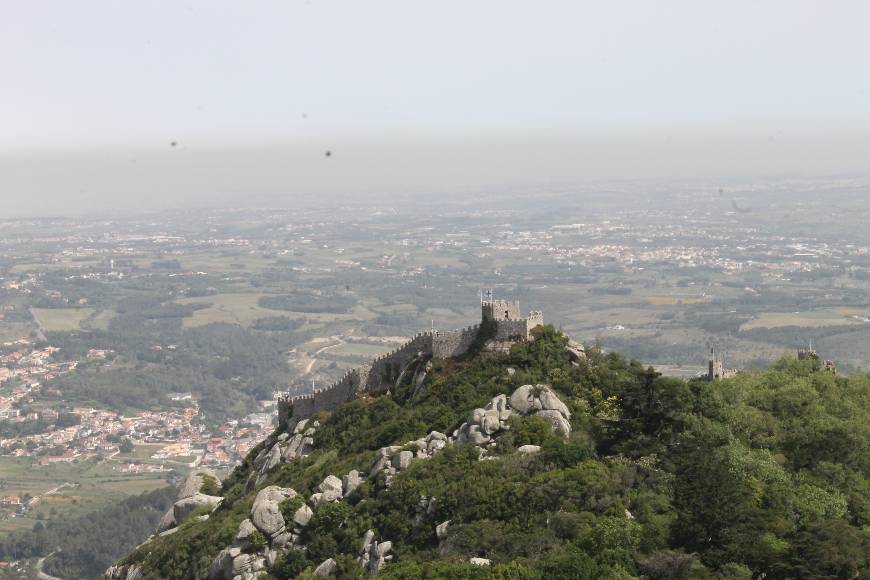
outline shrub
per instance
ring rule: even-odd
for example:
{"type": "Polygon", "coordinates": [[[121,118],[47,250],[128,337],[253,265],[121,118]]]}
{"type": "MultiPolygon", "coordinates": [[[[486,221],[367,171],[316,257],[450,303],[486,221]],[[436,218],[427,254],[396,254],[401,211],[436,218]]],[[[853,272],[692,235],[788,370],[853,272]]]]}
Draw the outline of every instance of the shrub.
{"type": "Polygon", "coordinates": [[[270,574],[278,580],[290,580],[295,578],[311,564],[306,557],[304,552],[299,550],[291,549],[286,552],[278,559],[270,570],[270,574]]]}
{"type": "Polygon", "coordinates": [[[268,542],[264,535],[258,530],[254,530],[251,534],[249,538],[250,546],[250,551],[255,552],[259,551],[266,547],[268,542]]]}
{"type": "Polygon", "coordinates": [[[206,473],[197,473],[202,478],[203,482],[200,488],[200,493],[214,496],[219,495],[221,489],[216,478],[206,473]]]}
{"type": "Polygon", "coordinates": [[[284,500],[279,504],[279,509],[286,523],[287,522],[291,522],[297,510],[306,504],[304,499],[300,494],[284,500]]]}

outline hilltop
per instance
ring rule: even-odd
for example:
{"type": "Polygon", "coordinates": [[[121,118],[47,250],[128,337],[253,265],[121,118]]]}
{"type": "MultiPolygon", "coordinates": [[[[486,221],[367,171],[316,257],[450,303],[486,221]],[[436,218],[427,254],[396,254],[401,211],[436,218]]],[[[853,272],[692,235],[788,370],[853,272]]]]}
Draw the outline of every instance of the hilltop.
{"type": "Polygon", "coordinates": [[[327,405],[286,403],[280,426],[220,485],[205,473],[188,484],[161,524],[162,531],[106,572],[109,579],[159,578],[278,579],[315,576],[405,578],[751,578],[867,578],[870,511],[870,416],[870,376],[841,377],[820,369],[817,360],[784,359],[765,372],[748,372],[716,382],[667,379],[648,367],[594,347],[584,349],[551,326],[536,322],[525,336],[497,342],[498,328],[485,317],[462,352],[445,358],[417,349],[403,368],[378,374],[376,389],[364,372],[327,405]]]}

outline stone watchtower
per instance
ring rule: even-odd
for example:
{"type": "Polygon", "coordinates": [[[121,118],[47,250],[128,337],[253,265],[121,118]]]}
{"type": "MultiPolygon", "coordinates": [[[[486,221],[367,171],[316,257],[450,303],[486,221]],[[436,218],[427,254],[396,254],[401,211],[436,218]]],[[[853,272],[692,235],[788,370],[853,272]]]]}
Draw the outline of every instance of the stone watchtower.
{"type": "Polygon", "coordinates": [[[532,311],[525,317],[520,314],[520,306],[518,301],[511,302],[506,300],[494,299],[486,299],[481,302],[481,318],[483,323],[490,322],[495,323],[495,333],[492,339],[495,344],[494,350],[506,351],[510,349],[510,344],[519,341],[531,340],[531,329],[543,325],[543,314],[539,311],[532,311]]]}
{"type": "Polygon", "coordinates": [[[716,381],[725,378],[725,372],[724,365],[720,357],[715,352],[713,348],[711,348],[708,366],[708,381],[716,381]]]}
{"type": "Polygon", "coordinates": [[[506,300],[494,299],[482,301],[481,305],[482,311],[482,321],[496,321],[521,320],[519,301],[510,302],[506,300]]]}

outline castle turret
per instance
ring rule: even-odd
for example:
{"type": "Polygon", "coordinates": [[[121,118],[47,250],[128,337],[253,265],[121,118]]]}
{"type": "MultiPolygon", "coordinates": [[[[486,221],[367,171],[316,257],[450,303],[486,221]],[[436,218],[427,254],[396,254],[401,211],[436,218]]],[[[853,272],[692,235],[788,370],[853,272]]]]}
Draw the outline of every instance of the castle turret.
{"type": "Polygon", "coordinates": [[[708,365],[708,381],[714,381],[721,380],[725,374],[724,365],[722,361],[715,352],[714,348],[711,347],[708,365]]]}
{"type": "Polygon", "coordinates": [[[519,301],[511,302],[499,299],[483,300],[481,304],[482,312],[482,321],[521,320],[519,301]]]}

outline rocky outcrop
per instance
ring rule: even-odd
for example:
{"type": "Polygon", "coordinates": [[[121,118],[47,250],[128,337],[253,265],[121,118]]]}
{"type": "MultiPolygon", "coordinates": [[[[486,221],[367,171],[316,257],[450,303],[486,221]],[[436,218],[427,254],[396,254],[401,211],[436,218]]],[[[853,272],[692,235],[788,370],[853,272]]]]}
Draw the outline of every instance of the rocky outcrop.
{"type": "Polygon", "coordinates": [[[451,523],[451,520],[447,520],[435,526],[436,536],[438,540],[442,540],[446,538],[448,529],[451,523]]]}
{"type": "Polygon", "coordinates": [[[293,522],[298,528],[303,528],[307,526],[313,516],[313,511],[307,505],[303,505],[294,512],[293,522]]]}
{"type": "Polygon", "coordinates": [[[368,575],[371,576],[375,575],[388,561],[392,560],[390,553],[392,550],[392,541],[379,542],[374,540],[374,530],[368,530],[364,536],[360,551],[360,555],[358,561],[368,575]]]}
{"type": "Polygon", "coordinates": [[[309,455],[314,450],[314,435],[320,422],[304,419],[295,424],[292,434],[283,433],[272,441],[267,440],[267,444],[258,454],[254,461],[254,466],[257,470],[256,481],[257,485],[261,484],[272,470],[282,463],[292,461],[297,458],[309,455]]]}
{"type": "Polygon", "coordinates": [[[227,547],[220,552],[212,562],[209,571],[209,580],[247,580],[255,578],[266,570],[268,565],[268,558],[264,555],[255,553],[251,554],[244,552],[238,547],[227,547]]]}
{"type": "Polygon", "coordinates": [[[343,497],[346,497],[353,493],[361,484],[363,480],[358,470],[351,470],[348,474],[342,477],[342,483],[343,497]]]}
{"type": "Polygon", "coordinates": [[[343,496],[343,484],[341,479],[333,475],[328,475],[318,487],[318,492],[313,494],[309,500],[313,508],[321,504],[340,500],[343,496]]]}
{"type": "Polygon", "coordinates": [[[107,580],[144,580],[144,576],[140,567],[136,565],[125,565],[123,566],[112,566],[107,569],[104,575],[107,580]]]}
{"type": "Polygon", "coordinates": [[[500,432],[508,429],[507,420],[512,413],[505,395],[497,395],[483,408],[474,409],[469,415],[467,421],[460,426],[453,434],[457,443],[467,442],[480,447],[488,447],[494,444],[494,437],[500,432]]]}
{"type": "Polygon", "coordinates": [[[274,563],[282,552],[291,549],[301,530],[309,521],[300,515],[306,510],[311,513],[307,506],[300,507],[294,516],[290,529],[281,512],[280,504],[287,499],[291,499],[297,495],[293,489],[274,486],[269,486],[259,491],[251,509],[251,517],[242,521],[232,545],[222,550],[212,562],[209,576],[210,580],[250,580],[261,575],[274,563]],[[254,544],[254,534],[260,534],[268,541],[266,546],[258,546],[254,544]]]}
{"type": "Polygon", "coordinates": [[[441,451],[450,443],[450,439],[444,434],[437,431],[432,431],[426,437],[411,441],[402,446],[390,446],[379,449],[376,453],[372,466],[369,471],[369,477],[373,477],[379,473],[384,472],[389,486],[392,479],[399,471],[406,469],[414,459],[427,459],[441,451]]]}
{"type": "Polygon", "coordinates": [[[180,488],[177,497],[177,503],[170,507],[161,519],[156,530],[158,534],[173,528],[182,522],[184,518],[194,509],[205,503],[201,498],[192,502],[186,502],[183,500],[196,496],[200,496],[223,499],[218,496],[212,496],[199,493],[207,478],[212,478],[220,488],[220,481],[212,471],[207,469],[199,469],[188,476],[180,488]],[[181,518],[179,520],[179,514],[183,514],[181,518]]]}
{"type": "Polygon", "coordinates": [[[329,558],[321,563],[314,569],[313,574],[319,577],[326,577],[332,575],[335,571],[337,567],[337,563],[333,558],[329,558]]]}
{"type": "Polygon", "coordinates": [[[212,479],[217,485],[219,489],[221,485],[220,480],[213,471],[206,468],[200,468],[190,474],[185,480],[177,495],[178,499],[192,496],[200,492],[207,479],[212,479]]]}
{"type": "Polygon", "coordinates": [[[570,338],[565,348],[565,350],[573,366],[579,366],[581,360],[586,358],[585,347],[580,343],[570,338]]]}
{"type": "Polygon", "coordinates": [[[182,523],[191,512],[203,506],[208,506],[213,511],[223,501],[223,497],[207,495],[199,493],[194,495],[177,501],[173,506],[173,513],[176,524],[182,523]]]}
{"type": "Polygon", "coordinates": [[[523,385],[516,389],[510,397],[510,406],[520,414],[526,416],[530,415],[539,416],[547,420],[550,424],[553,431],[567,437],[571,431],[570,419],[571,414],[568,408],[547,385],[539,384],[535,385],[523,385]]]}
{"type": "MultiPolygon", "coordinates": [[[[217,580],[250,580],[265,572],[280,555],[290,549],[305,549],[301,539],[318,506],[324,503],[341,501],[355,492],[364,481],[364,475],[371,477],[384,472],[388,487],[394,476],[410,467],[416,461],[431,458],[451,444],[470,444],[476,446],[481,459],[498,459],[487,455],[487,450],[495,445],[497,437],[510,429],[508,421],[513,416],[539,416],[549,423],[553,431],[565,436],[570,435],[570,410],[548,385],[521,385],[510,395],[496,395],[483,407],[472,410],[464,423],[449,436],[437,431],[405,444],[383,447],[377,451],[367,475],[353,470],[343,476],[327,475],[307,501],[296,507],[292,517],[282,512],[281,503],[298,496],[294,489],[271,485],[260,489],[254,500],[249,518],[242,521],[231,546],[221,551],[212,563],[210,578],[217,580]]],[[[258,485],[277,465],[309,454],[314,449],[314,436],[319,423],[303,419],[293,426],[293,432],[271,437],[254,460],[254,472],[258,485]]],[[[391,559],[392,543],[388,541],[376,542],[373,530],[368,530],[359,549],[358,561],[367,575],[373,576],[391,559]]],[[[421,495],[412,522],[415,529],[433,526],[440,545],[448,541],[450,520],[435,525],[436,499],[421,495]]],[[[201,505],[218,506],[223,498],[195,493],[173,505],[172,522],[179,521],[201,505]]],[[[318,565],[314,572],[316,576],[333,576],[338,565],[331,557],[318,565]]],[[[523,455],[540,452],[538,445],[524,445],[517,450],[523,455]]],[[[125,571],[114,570],[112,580],[127,580],[125,571]]],[[[489,565],[489,560],[473,557],[472,564],[489,565]]]]}
{"type": "Polygon", "coordinates": [[[272,542],[278,540],[286,531],[286,523],[281,512],[279,504],[286,499],[295,497],[297,493],[292,488],[283,488],[276,486],[269,486],[259,491],[254,501],[251,511],[251,523],[272,542]]]}

